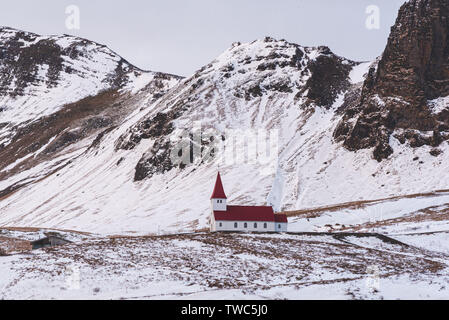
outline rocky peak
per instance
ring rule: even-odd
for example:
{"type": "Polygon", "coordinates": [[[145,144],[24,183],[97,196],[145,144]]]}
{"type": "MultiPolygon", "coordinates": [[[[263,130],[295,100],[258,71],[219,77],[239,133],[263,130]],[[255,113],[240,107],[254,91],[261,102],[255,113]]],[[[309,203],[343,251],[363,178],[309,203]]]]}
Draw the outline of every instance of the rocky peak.
{"type": "Polygon", "coordinates": [[[61,36],[40,36],[36,34],[3,27],[0,31],[0,85],[2,95],[8,94],[12,96],[23,96],[31,86],[43,85],[47,88],[55,87],[69,75],[76,75],[80,77],[96,76],[111,86],[119,87],[124,81],[124,75],[133,69],[138,70],[105,46],[85,39],[65,35],[61,36]]]}
{"type": "Polygon", "coordinates": [[[373,89],[382,96],[400,96],[410,102],[425,102],[439,97],[449,95],[449,2],[444,0],[412,0],[401,7],[396,23],[392,28],[385,51],[379,65],[373,89]]]}
{"type": "Polygon", "coordinates": [[[266,38],[249,43],[236,42],[227,50],[211,63],[200,69],[194,76],[191,81],[197,81],[197,88],[207,82],[212,82],[232,91],[236,98],[242,98],[249,101],[268,95],[280,93],[294,93],[296,100],[305,105],[310,104],[330,108],[340,93],[348,89],[349,85],[349,73],[357,63],[334,54],[329,48],[324,46],[316,47],[306,47],[283,40],[277,40],[271,37],[266,38]]]}
{"type": "Polygon", "coordinates": [[[182,124],[189,123],[194,120],[201,120],[203,127],[236,128],[245,128],[274,126],[283,112],[289,108],[313,112],[314,108],[331,109],[339,94],[346,91],[351,84],[349,74],[357,63],[335,55],[328,47],[305,47],[282,40],[267,37],[250,43],[236,43],[210,63],[199,70],[191,77],[184,80],[153,106],[147,115],[125,132],[117,141],[115,146],[117,150],[122,149],[129,150],[134,148],[144,139],[150,139],[155,141],[154,145],[142,158],[136,168],[135,180],[142,180],[156,173],[162,173],[173,168],[169,155],[170,145],[169,136],[182,124]]]}
{"type": "Polygon", "coordinates": [[[5,132],[5,126],[14,126],[48,116],[57,111],[66,105],[108,90],[122,90],[134,91],[147,85],[153,83],[158,94],[171,85],[171,81],[175,82],[179,81],[179,77],[158,73],[143,71],[129,63],[124,59],[104,45],[81,38],[67,35],[55,36],[43,36],[2,26],[0,33],[0,145],[5,132]]]}
{"type": "Polygon", "coordinates": [[[24,170],[84,140],[91,139],[101,131],[109,130],[116,125],[130,113],[143,106],[129,102],[135,98],[150,101],[157,99],[181,80],[179,76],[140,70],[104,45],[84,39],[67,35],[57,36],[43,36],[2,26],[0,30],[0,180],[7,175],[14,174],[14,170],[24,170]]]}
{"type": "Polygon", "coordinates": [[[436,146],[449,137],[449,112],[444,100],[449,94],[449,47],[447,42],[449,33],[449,3],[444,0],[410,0],[401,7],[395,24],[392,28],[386,48],[376,68],[371,69],[364,84],[359,104],[347,110],[343,120],[335,131],[336,140],[344,140],[344,146],[351,150],[356,150],[374,147],[374,157],[379,161],[386,158],[394,152],[388,142],[392,134],[402,143],[408,142],[412,147],[426,145],[436,146]],[[428,137],[428,131],[432,132],[432,138],[428,137]]]}

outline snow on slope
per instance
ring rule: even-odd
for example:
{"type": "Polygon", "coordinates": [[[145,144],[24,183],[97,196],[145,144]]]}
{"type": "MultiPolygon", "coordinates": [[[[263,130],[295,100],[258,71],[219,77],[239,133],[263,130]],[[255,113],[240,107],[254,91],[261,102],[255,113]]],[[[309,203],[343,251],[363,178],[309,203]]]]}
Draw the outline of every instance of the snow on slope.
{"type": "Polygon", "coordinates": [[[449,190],[440,191],[371,201],[358,201],[340,204],[336,206],[328,206],[306,210],[288,212],[289,218],[289,231],[312,232],[344,232],[381,233],[407,244],[437,253],[448,254],[449,250],[448,240],[449,226],[449,190]]]}
{"type": "MultiPolygon", "coordinates": [[[[449,158],[429,156],[429,147],[409,148],[392,139],[391,143],[396,151],[394,156],[380,163],[373,159],[370,150],[350,152],[334,142],[332,134],[341,117],[337,110],[344,101],[344,89],[360,81],[360,75],[365,74],[368,64],[358,64],[336,56],[325,48],[306,48],[275,39],[266,39],[247,44],[236,44],[214,61],[180,83],[157,101],[150,100],[144,90],[140,93],[142,109],[138,109],[120,126],[105,136],[97,147],[82,154],[69,165],[38,183],[23,188],[8,196],[0,202],[0,225],[33,226],[72,229],[110,234],[136,233],[141,234],[194,230],[208,227],[209,199],[217,170],[221,170],[224,186],[231,204],[272,204],[276,210],[291,210],[365,199],[374,199],[446,188],[449,182],[441,178],[449,167],[449,158]],[[230,165],[214,163],[187,166],[183,169],[172,167],[166,170],[156,161],[150,162],[167,151],[160,147],[170,138],[170,133],[161,135],[145,132],[145,124],[155,122],[158,114],[176,111],[176,115],[162,123],[159,129],[170,128],[192,130],[195,122],[200,121],[202,128],[229,129],[258,129],[279,131],[278,149],[279,153],[272,174],[261,174],[264,165],[247,163],[230,165]],[[318,63],[324,61],[336,67],[343,75],[338,83],[329,83],[333,90],[333,103],[329,106],[316,105],[320,99],[312,94],[320,80],[313,77],[318,63]],[[136,165],[142,162],[150,170],[142,180],[135,181],[136,165]]],[[[449,152],[447,144],[442,152],[449,152]]]]}
{"type": "MultiPolygon", "coordinates": [[[[0,257],[0,298],[5,299],[193,299],[221,299],[228,298],[251,299],[322,299],[325,290],[327,299],[420,299],[443,298],[447,295],[448,268],[447,261],[431,255],[424,251],[402,245],[393,245],[386,241],[382,242],[382,250],[375,250],[342,241],[329,235],[283,235],[201,234],[154,237],[121,237],[110,239],[96,239],[49,249],[38,250],[26,255],[0,257]]],[[[379,242],[375,235],[363,238],[365,242],[379,242]]]]}
{"type": "Polygon", "coordinates": [[[361,63],[353,68],[350,74],[351,83],[356,84],[364,81],[370,67],[371,65],[372,67],[373,62],[363,62],[365,63],[361,63]]]}
{"type": "Polygon", "coordinates": [[[448,255],[449,255],[449,231],[441,231],[439,232],[433,232],[415,233],[395,235],[395,238],[405,243],[428,250],[430,250],[448,255]]]}
{"type": "Polygon", "coordinates": [[[446,218],[446,212],[449,207],[449,191],[440,191],[433,193],[402,197],[363,202],[352,202],[345,204],[341,204],[335,207],[327,207],[304,210],[300,212],[291,212],[289,231],[304,231],[311,232],[334,231],[346,231],[377,232],[390,235],[403,234],[437,232],[449,230],[449,222],[446,218]]]}
{"type": "Polygon", "coordinates": [[[25,185],[40,180],[53,173],[84,152],[101,132],[106,131],[120,123],[126,116],[150,101],[155,99],[179,82],[181,78],[173,75],[141,70],[131,65],[118,55],[103,45],[85,39],[69,36],[42,36],[9,28],[0,28],[0,194],[4,196],[25,185]],[[145,88],[145,100],[135,104],[131,102],[145,88]]]}
{"type": "Polygon", "coordinates": [[[159,79],[160,85],[159,92],[175,84],[167,83],[162,85],[162,82],[177,82],[179,77],[166,75],[167,80],[161,80],[164,76],[160,73],[143,71],[130,64],[117,54],[105,46],[88,40],[67,35],[59,36],[41,36],[31,33],[8,28],[0,28],[0,48],[1,52],[0,67],[0,121],[2,125],[0,129],[0,145],[6,145],[11,141],[18,126],[23,126],[30,122],[53,114],[68,104],[79,101],[86,97],[94,96],[103,91],[113,89],[120,89],[124,92],[136,93],[149,84],[159,79]]]}
{"type": "MultiPolygon", "coordinates": [[[[271,100],[263,95],[249,102],[243,98],[235,100],[234,91],[257,85],[289,84],[295,79],[294,86],[301,87],[309,76],[300,73],[311,59],[307,55],[317,56],[316,49],[301,49],[306,56],[305,61],[299,61],[300,65],[290,67],[291,60],[298,52],[298,46],[291,45],[284,41],[278,43],[270,40],[268,43],[261,41],[231,49],[210,65],[191,78],[186,80],[156,103],[129,119],[126,123],[106,137],[97,151],[87,153],[59,172],[32,186],[24,188],[3,200],[1,204],[4,214],[1,218],[4,225],[71,226],[75,229],[92,230],[104,232],[123,232],[136,231],[143,233],[184,229],[201,228],[207,226],[208,200],[212,178],[216,172],[216,165],[203,166],[199,170],[189,167],[182,171],[174,170],[142,182],[133,182],[134,168],[139,157],[152,145],[152,141],[144,140],[133,150],[113,150],[114,142],[130,127],[148,113],[153,114],[170,108],[178,102],[193,96],[197,99],[193,108],[176,120],[178,127],[187,126],[200,119],[205,126],[215,123],[217,113],[221,115],[220,128],[258,127],[262,128],[287,127],[290,121],[281,111],[285,107],[288,113],[297,117],[303,113],[298,104],[293,104],[295,92],[268,91],[272,96],[271,100]],[[274,62],[288,65],[288,68],[263,71],[263,76],[253,79],[255,70],[259,67],[258,57],[267,54],[266,47],[274,45],[277,56],[279,51],[286,55],[274,62]],[[233,62],[238,68],[228,82],[218,70],[233,62]],[[199,95],[193,95],[191,89],[198,81],[207,83],[199,89],[199,95]],[[252,114],[243,111],[252,104],[252,114]],[[243,58],[248,62],[243,65],[239,61],[243,58]],[[208,94],[213,96],[211,105],[208,94]]],[[[269,192],[273,177],[259,175],[259,171],[249,164],[223,170],[230,179],[226,185],[228,191],[236,201],[254,203],[262,200],[269,192]],[[243,186],[238,181],[252,181],[243,186]]]]}
{"type": "MultiPolygon", "coordinates": [[[[11,41],[17,41],[19,47],[18,52],[22,53],[36,45],[44,42],[53,43],[62,54],[61,59],[62,68],[56,84],[49,86],[48,81],[50,61],[46,61],[42,64],[37,65],[36,81],[29,83],[20,95],[16,96],[9,94],[15,90],[17,85],[16,81],[12,80],[6,88],[2,88],[3,93],[0,97],[0,104],[3,108],[0,122],[9,122],[16,124],[54,113],[57,109],[66,104],[80,100],[87,96],[95,95],[100,91],[110,88],[109,79],[121,62],[122,58],[106,47],[83,39],[70,36],[40,36],[30,33],[25,33],[11,28],[1,28],[0,33],[0,42],[6,52],[11,41]]],[[[14,57],[18,65],[13,65],[13,69],[9,70],[13,77],[15,71],[20,68],[21,56],[14,57]]],[[[126,63],[123,67],[125,72],[138,70],[126,63]]],[[[2,68],[10,67],[3,64],[2,68]]]]}
{"type": "Polygon", "coordinates": [[[433,113],[440,113],[445,110],[448,110],[449,106],[449,96],[445,96],[447,97],[440,97],[436,99],[428,101],[428,104],[431,109],[433,113]]]}

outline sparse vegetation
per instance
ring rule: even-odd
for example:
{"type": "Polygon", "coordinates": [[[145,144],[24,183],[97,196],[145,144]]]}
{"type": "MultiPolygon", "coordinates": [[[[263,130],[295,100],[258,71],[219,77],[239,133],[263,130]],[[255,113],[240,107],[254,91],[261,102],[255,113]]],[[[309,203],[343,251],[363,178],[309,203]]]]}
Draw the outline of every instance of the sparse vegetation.
{"type": "MultiPolygon", "coordinates": [[[[275,235],[270,234],[196,233],[159,236],[135,237],[118,237],[88,240],[82,243],[44,249],[35,255],[19,259],[11,266],[17,279],[17,287],[33,279],[47,279],[51,283],[64,276],[66,265],[76,265],[82,269],[84,285],[92,288],[85,294],[101,295],[104,290],[98,290],[98,281],[125,283],[131,287],[150,286],[161,281],[170,281],[181,287],[192,287],[206,291],[236,289],[249,294],[281,286],[300,289],[312,285],[323,285],[351,283],[367,277],[366,265],[379,265],[379,278],[389,278],[401,275],[419,275],[424,278],[437,276],[447,266],[438,259],[419,249],[396,243],[385,241],[383,250],[364,247],[351,243],[349,238],[321,234],[275,235]]],[[[176,287],[171,290],[176,294],[176,287]]]]}

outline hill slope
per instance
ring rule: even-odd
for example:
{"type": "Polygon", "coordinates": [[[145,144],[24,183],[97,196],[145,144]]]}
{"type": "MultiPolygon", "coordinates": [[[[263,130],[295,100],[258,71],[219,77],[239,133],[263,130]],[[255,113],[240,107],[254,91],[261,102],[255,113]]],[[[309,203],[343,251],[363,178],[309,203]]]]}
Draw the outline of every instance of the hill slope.
{"type": "MultiPolygon", "coordinates": [[[[447,179],[443,179],[449,168],[449,158],[444,156],[449,147],[444,134],[444,117],[448,108],[440,105],[437,113],[431,111],[434,105],[420,102],[444,98],[446,73],[437,73],[435,79],[428,79],[414,63],[421,61],[425,70],[439,64],[444,68],[445,51],[440,49],[447,30],[447,25],[435,25],[436,21],[447,21],[447,4],[436,0],[408,1],[402,8],[383,56],[372,62],[355,62],[336,55],[327,47],[306,47],[269,37],[249,43],[236,43],[216,59],[185,79],[165,77],[162,85],[147,86],[126,95],[120,90],[109,96],[94,96],[100,102],[81,102],[90,111],[89,105],[114,105],[129,112],[103,128],[100,135],[91,135],[81,148],[64,149],[70,156],[70,163],[54,156],[17,171],[7,167],[1,183],[0,224],[5,225],[62,228],[107,233],[150,233],[202,229],[208,226],[209,199],[217,169],[221,171],[225,190],[232,204],[272,204],[277,211],[316,207],[354,201],[379,199],[449,188],[447,179]],[[404,70],[410,73],[408,79],[416,85],[429,81],[435,90],[423,87],[424,96],[417,100],[395,82],[404,70]],[[409,34],[432,39],[429,43],[435,53],[429,56],[427,50],[413,50],[408,57],[406,44],[409,34]],[[231,144],[234,139],[242,138],[249,141],[258,129],[263,143],[273,134],[270,157],[263,153],[264,143],[231,144]],[[411,116],[420,121],[432,114],[432,124],[438,124],[439,128],[414,127],[413,122],[401,121],[400,114],[407,112],[410,103],[411,116]],[[397,120],[391,128],[383,121],[395,116],[397,120]],[[412,139],[402,139],[407,131],[420,135],[412,139]],[[371,102],[382,96],[386,100],[375,106],[371,102]],[[255,151],[259,157],[251,160],[248,155],[255,151]],[[354,148],[349,141],[364,142],[354,148]],[[194,148],[194,159],[188,149],[181,146],[194,148]],[[220,152],[225,145],[224,162],[220,152]],[[371,129],[361,130],[368,122],[371,129]],[[180,164],[179,159],[194,161],[180,164]],[[400,25],[407,26],[402,35],[400,25]]],[[[141,88],[132,83],[126,88],[141,88]]]]}
{"type": "Polygon", "coordinates": [[[259,235],[237,234],[200,234],[151,237],[127,237],[94,239],[59,247],[35,251],[33,254],[4,257],[0,258],[0,298],[7,299],[165,299],[285,299],[343,299],[438,299],[447,297],[448,290],[447,285],[448,277],[447,256],[410,246],[386,237],[374,234],[334,235],[286,234],[282,235],[264,234],[259,235]]]}
{"type": "Polygon", "coordinates": [[[0,197],[10,193],[57,170],[88,147],[99,133],[108,131],[137,108],[135,104],[125,103],[146,86],[149,100],[156,98],[179,81],[180,77],[159,73],[143,71],[131,65],[125,60],[103,45],[87,40],[70,36],[42,36],[9,28],[0,28],[0,178],[3,182],[0,197]]]}

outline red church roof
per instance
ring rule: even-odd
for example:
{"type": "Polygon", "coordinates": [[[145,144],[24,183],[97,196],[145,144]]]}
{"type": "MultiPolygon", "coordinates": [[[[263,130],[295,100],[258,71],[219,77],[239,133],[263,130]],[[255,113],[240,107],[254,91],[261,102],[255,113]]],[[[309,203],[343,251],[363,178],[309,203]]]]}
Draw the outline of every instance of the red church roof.
{"type": "Polygon", "coordinates": [[[275,216],[273,210],[271,206],[227,206],[227,211],[214,211],[215,221],[258,221],[275,222],[275,216]]]}
{"type": "Polygon", "coordinates": [[[219,172],[218,172],[215,185],[211,198],[212,199],[214,198],[227,199],[226,195],[225,195],[221,179],[220,174],[219,172]]]}
{"type": "Polygon", "coordinates": [[[288,222],[287,217],[285,214],[274,214],[275,222],[283,223],[287,223],[288,222]]]}

